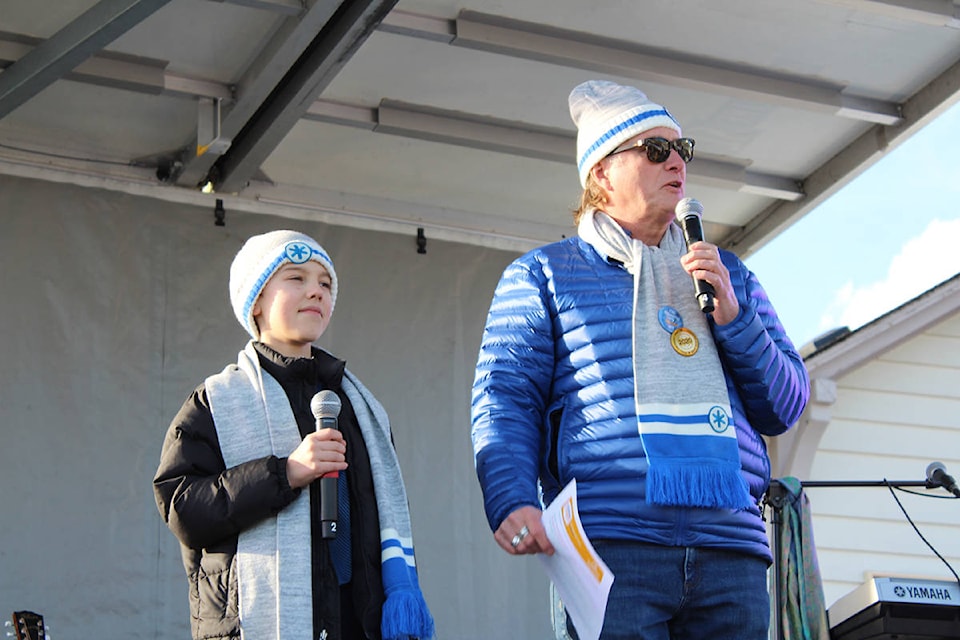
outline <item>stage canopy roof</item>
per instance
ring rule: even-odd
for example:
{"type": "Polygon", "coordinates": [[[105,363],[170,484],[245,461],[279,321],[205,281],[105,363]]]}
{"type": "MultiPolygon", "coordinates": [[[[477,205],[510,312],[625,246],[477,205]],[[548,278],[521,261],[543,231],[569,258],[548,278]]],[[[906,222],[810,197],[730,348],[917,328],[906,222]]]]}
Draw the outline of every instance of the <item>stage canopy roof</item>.
{"type": "Polygon", "coordinates": [[[697,143],[697,157],[689,167],[687,194],[705,203],[706,237],[747,257],[960,98],[960,6],[951,0],[597,0],[342,0],[2,0],[0,30],[0,173],[94,186],[216,208],[282,215],[414,235],[422,228],[426,236],[520,251],[573,233],[570,211],[580,191],[574,164],[575,130],[566,106],[570,88],[588,78],[608,79],[640,86],[654,101],[667,106],[697,143]]]}

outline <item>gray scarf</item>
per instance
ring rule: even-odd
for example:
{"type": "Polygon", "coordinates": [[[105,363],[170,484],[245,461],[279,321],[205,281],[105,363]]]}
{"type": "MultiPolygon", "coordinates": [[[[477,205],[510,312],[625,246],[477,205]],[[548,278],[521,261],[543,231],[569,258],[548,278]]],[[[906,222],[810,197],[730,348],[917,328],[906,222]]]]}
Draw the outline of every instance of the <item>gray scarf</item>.
{"type": "Polygon", "coordinates": [[[680,229],[671,223],[658,246],[652,248],[630,237],[619,224],[602,211],[585,212],[579,224],[578,235],[602,256],[621,262],[634,279],[632,356],[638,430],[648,462],[645,499],[653,504],[730,508],[744,508],[753,503],[740,470],[739,448],[722,366],[707,318],[696,303],[691,278],[682,268],[679,258],[687,252],[680,229]]]}
{"type": "MultiPolygon", "coordinates": [[[[237,562],[241,632],[245,639],[311,640],[312,602],[309,499],[304,492],[276,515],[240,533],[238,541],[237,562]]],[[[435,626],[418,584],[406,491],[392,442],[386,411],[352,373],[345,371],[342,386],[354,409],[369,456],[380,521],[382,577],[385,596],[381,625],[384,640],[432,637],[435,626]]],[[[270,456],[287,457],[302,440],[288,400],[280,384],[262,369],[251,341],[238,356],[238,363],[207,379],[205,384],[226,468],[230,468],[249,460],[270,456]]]]}

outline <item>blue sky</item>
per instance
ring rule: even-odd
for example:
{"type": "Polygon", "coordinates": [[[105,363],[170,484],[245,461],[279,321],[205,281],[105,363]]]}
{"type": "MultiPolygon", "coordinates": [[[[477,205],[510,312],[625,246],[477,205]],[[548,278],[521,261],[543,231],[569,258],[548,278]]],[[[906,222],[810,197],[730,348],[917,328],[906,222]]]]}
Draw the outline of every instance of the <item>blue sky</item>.
{"type": "Polygon", "coordinates": [[[760,279],[792,340],[799,347],[831,328],[846,326],[854,330],[960,272],[960,251],[956,245],[960,238],[960,104],[955,105],[745,261],[760,279]]]}

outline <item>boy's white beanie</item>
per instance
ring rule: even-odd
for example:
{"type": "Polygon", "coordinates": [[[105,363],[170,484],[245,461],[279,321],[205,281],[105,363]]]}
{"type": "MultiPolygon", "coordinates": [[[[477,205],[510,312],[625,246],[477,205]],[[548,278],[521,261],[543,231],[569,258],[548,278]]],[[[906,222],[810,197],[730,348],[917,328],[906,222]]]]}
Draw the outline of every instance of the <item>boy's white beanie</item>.
{"type": "Polygon", "coordinates": [[[245,242],[233,260],[230,270],[229,290],[232,308],[239,322],[255,340],[259,340],[259,333],[252,313],[254,305],[267,282],[282,265],[288,263],[301,264],[313,259],[324,267],[331,277],[331,312],[336,303],[338,282],[332,261],[322,246],[309,236],[299,232],[287,230],[278,230],[251,237],[245,242]]]}

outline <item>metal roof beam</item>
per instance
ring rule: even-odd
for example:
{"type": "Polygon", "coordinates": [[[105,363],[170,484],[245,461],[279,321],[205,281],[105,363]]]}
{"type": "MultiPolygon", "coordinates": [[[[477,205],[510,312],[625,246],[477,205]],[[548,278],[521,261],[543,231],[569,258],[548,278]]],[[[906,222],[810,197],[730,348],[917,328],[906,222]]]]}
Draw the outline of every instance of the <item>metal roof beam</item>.
{"type": "Polygon", "coordinates": [[[741,65],[728,64],[712,59],[683,55],[674,51],[640,46],[629,42],[471,11],[462,11],[454,21],[394,10],[381,25],[381,31],[436,41],[448,41],[453,45],[563,66],[747,99],[884,125],[895,125],[902,120],[898,104],[847,94],[843,87],[770,72],[741,65]],[[447,36],[451,31],[455,34],[451,40],[447,36]]]}
{"type": "Polygon", "coordinates": [[[380,25],[378,30],[390,33],[451,44],[456,36],[456,21],[447,19],[397,10],[390,12],[380,25]]]}
{"type": "MultiPolygon", "coordinates": [[[[364,128],[379,132],[568,164],[575,155],[576,135],[566,131],[472,114],[383,99],[376,111],[366,108],[317,100],[304,115],[306,119],[364,128]]],[[[688,175],[702,181],[747,193],[792,201],[801,199],[804,195],[797,180],[748,171],[744,166],[712,158],[701,153],[689,166],[688,175]]]]}
{"type": "MultiPolygon", "coordinates": [[[[150,94],[158,94],[163,91],[165,61],[108,52],[99,52],[64,73],[62,79],[150,94]]],[[[43,39],[0,31],[0,69],[17,63],[43,43],[43,39]]]]}
{"type": "MultiPolygon", "coordinates": [[[[154,95],[159,94],[190,98],[206,97],[230,100],[233,94],[229,85],[208,80],[175,74],[166,70],[168,61],[106,51],[101,51],[82,62],[62,77],[67,80],[123,90],[154,95]]],[[[0,69],[11,66],[44,41],[39,38],[0,31],[0,69]]]]}
{"type": "MultiPolygon", "coordinates": [[[[338,9],[341,3],[336,0],[315,1],[302,16],[285,20],[258,57],[243,74],[243,78],[237,85],[233,103],[224,106],[220,123],[220,138],[229,153],[229,147],[275,90],[278,85],[302,56],[338,9]]],[[[184,148],[175,162],[175,166],[171,179],[181,186],[195,187],[207,178],[208,173],[221,156],[215,148],[207,148],[205,142],[195,138],[184,148]]]]}
{"type": "Polygon", "coordinates": [[[340,7],[314,39],[235,138],[227,152],[212,166],[210,178],[218,192],[237,192],[244,188],[266,159],[305,113],[316,99],[393,7],[398,0],[344,0],[340,7]]]}
{"type": "Polygon", "coordinates": [[[303,0],[210,0],[216,2],[238,5],[260,10],[268,11],[290,16],[298,16],[307,11],[303,0]]]}
{"type": "Polygon", "coordinates": [[[102,0],[4,70],[0,77],[0,119],[5,116],[51,84],[68,73],[85,60],[160,8],[167,4],[170,0],[102,0]]]}

